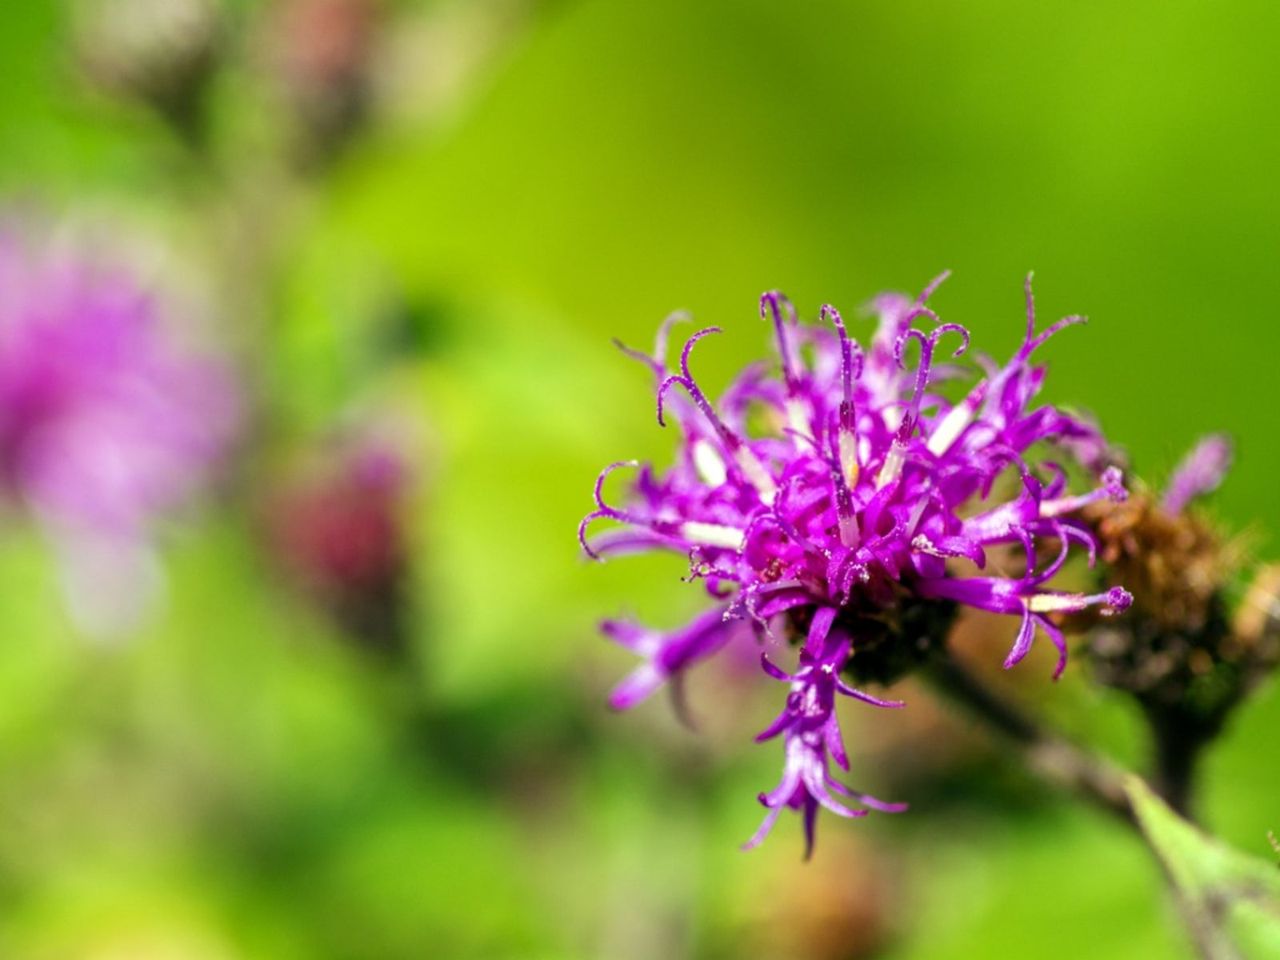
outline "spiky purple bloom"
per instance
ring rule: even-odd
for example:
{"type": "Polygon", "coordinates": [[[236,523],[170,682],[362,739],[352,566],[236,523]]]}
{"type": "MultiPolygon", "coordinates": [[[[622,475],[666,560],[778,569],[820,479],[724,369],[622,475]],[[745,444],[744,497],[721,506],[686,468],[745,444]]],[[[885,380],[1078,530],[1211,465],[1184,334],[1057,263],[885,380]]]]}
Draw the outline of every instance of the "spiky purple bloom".
{"type": "Polygon", "coordinates": [[[654,548],[683,552],[717,604],[688,627],[668,634],[610,622],[604,630],[645,660],[614,692],[611,705],[626,709],[724,646],[736,629],[803,634],[797,670],[788,674],[762,655],[764,672],[790,687],[784,711],[757,739],[784,738],[783,780],[759,799],[769,812],[749,847],[761,841],[784,806],[802,811],[809,847],[819,805],[846,817],[904,809],[851,790],[833,778],[830,763],[849,769],[835,710],[837,694],[885,708],[902,705],[863,694],[840,678],[853,653],[886,614],[911,603],[942,608],[957,604],[1020,618],[1020,630],[1004,665],[1010,668],[1026,656],[1039,630],[1058,648],[1057,677],[1066,663],[1066,642],[1050,616],[1097,606],[1107,613],[1125,609],[1132,599],[1122,588],[1091,596],[1045,588],[1076,546],[1093,562],[1095,538],[1073,514],[1092,500],[1126,497],[1118,469],[1099,469],[1106,447],[1096,427],[1053,406],[1033,404],[1046,372],[1031,359],[1048,338],[1084,318],[1069,316],[1037,334],[1029,276],[1023,345],[1003,366],[983,358],[983,375],[955,402],[935,390],[936,384],[963,377],[963,369],[934,362],[945,340],[954,343],[953,358],[966,352],[970,334],[958,324],[942,322],[926,303],[942,277],[916,298],[888,294],[875,301],[880,323],[866,351],[851,337],[835,307],[823,306],[820,326],[801,326],[790,302],[777,292],[763,295],[760,315],[774,326],[781,369],[760,362],[747,367],[713,406],[690,371],[692,348],[719,328],[701,329],[685,343],[676,372],[665,366],[665,343],[671,320],[663,324],[653,356],[622,347],[656,376],[659,423],[675,421],[684,434],[675,465],[664,473],[637,463],[615,463],[602,472],[595,487],[596,508],[579,525],[582,547],[593,558],[654,548]],[[1045,443],[1101,476],[1096,490],[1072,496],[1063,467],[1042,458],[1045,443]],[[1025,553],[1017,574],[964,575],[985,569],[988,549],[1004,547],[1025,553]],[[624,465],[637,469],[624,507],[605,502],[605,478],[624,465]],[[588,540],[588,525],[603,518],[619,525],[588,540]],[[1016,494],[1002,499],[998,478],[1013,477],[1016,494]],[[1047,561],[1036,547],[1046,542],[1057,546],[1047,561]],[[913,370],[906,355],[913,341],[918,347],[913,370]],[[749,430],[763,420],[768,430],[749,430]]]}
{"type": "Polygon", "coordinates": [[[159,326],[158,303],[124,272],[108,267],[86,251],[19,237],[12,224],[0,227],[0,480],[5,495],[31,512],[60,555],[73,611],[87,628],[109,633],[129,626],[154,570],[149,548],[155,522],[185,499],[228,443],[236,417],[236,402],[226,370],[177,350],[159,326]]]}

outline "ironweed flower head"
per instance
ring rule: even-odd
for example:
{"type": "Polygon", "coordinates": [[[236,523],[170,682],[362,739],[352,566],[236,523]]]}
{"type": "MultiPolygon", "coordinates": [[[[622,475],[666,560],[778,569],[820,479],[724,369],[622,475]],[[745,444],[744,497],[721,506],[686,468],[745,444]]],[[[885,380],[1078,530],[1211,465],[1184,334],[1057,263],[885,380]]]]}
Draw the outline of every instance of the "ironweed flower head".
{"type": "Polygon", "coordinates": [[[62,558],[73,613],[92,631],[112,632],[132,619],[148,578],[154,575],[149,546],[155,523],[185,499],[227,447],[236,421],[236,401],[229,381],[221,367],[178,351],[161,330],[158,304],[129,275],[106,267],[84,251],[21,240],[13,230],[0,225],[0,485],[6,498],[31,512],[62,558]]]}
{"type": "Polygon", "coordinates": [[[1226,437],[1212,434],[1198,442],[1172,474],[1162,495],[1141,488],[1124,504],[1092,504],[1083,512],[1097,539],[1106,579],[1131,585],[1138,600],[1124,623],[1095,628],[1088,650],[1099,682],[1129,692],[1164,726],[1176,727],[1182,741],[1212,737],[1241,698],[1280,662],[1280,582],[1275,565],[1258,567],[1233,615],[1226,598],[1230,586],[1246,567],[1240,540],[1227,537],[1195,507],[1196,501],[1215,490],[1224,478],[1232,459],[1232,445],[1226,437]]]}
{"type": "Polygon", "coordinates": [[[1083,319],[1070,316],[1037,333],[1030,278],[1026,287],[1026,329],[1021,346],[1004,365],[983,358],[980,375],[951,401],[937,387],[968,377],[963,368],[937,360],[966,354],[970,333],[959,324],[942,322],[927,302],[944,275],[915,298],[886,294],[875,301],[879,326],[865,350],[849,333],[838,310],[824,305],[818,326],[801,325],[789,300],[774,291],[761,297],[760,316],[774,327],[779,364],[750,364],[713,405],[691,371],[692,350],[719,328],[701,329],[684,344],[675,371],[664,360],[669,319],[651,356],[622,346],[656,377],[658,423],[677,425],[683,435],[675,462],[666,472],[635,462],[613,463],[596,480],[594,508],[578,530],[583,549],[594,558],[652,549],[684,552],[715,604],[685,628],[666,634],[628,623],[606,622],[604,632],[642,657],[643,662],[613,693],[611,705],[627,709],[724,646],[737,629],[797,639],[798,665],[788,672],[762,654],[762,669],[789,689],[782,712],[756,739],[782,738],[785,760],[781,782],[759,798],[768,813],[749,847],[761,842],[784,807],[801,811],[810,849],[819,806],[846,818],[905,808],[850,789],[834,777],[832,766],[850,768],[834,707],[839,695],[884,709],[903,705],[871,696],[845,681],[861,650],[878,646],[888,653],[936,644],[957,605],[1017,617],[1020,627],[1004,666],[1017,665],[1042,633],[1058,651],[1056,678],[1068,658],[1059,616],[1094,606],[1109,614],[1127,608],[1132,598],[1121,586],[1091,596],[1047,587],[1073,551],[1094,558],[1096,539],[1076,515],[1088,503],[1127,496],[1118,469],[1102,467],[1106,446],[1094,425],[1051,405],[1035,404],[1046,371],[1033,360],[1050,337],[1083,319]],[[1099,477],[1089,492],[1070,494],[1064,467],[1043,457],[1049,447],[1099,477]],[[635,471],[624,503],[610,503],[603,490],[609,475],[624,468],[635,471]],[[1021,552],[1009,573],[987,563],[989,550],[1021,552]],[[588,537],[592,523],[613,520],[612,528],[588,537]],[[1014,493],[1000,495],[1008,477],[1014,493]]]}
{"type": "Polygon", "coordinates": [[[1134,591],[1136,599],[1133,615],[1125,620],[1129,628],[1140,619],[1149,619],[1165,631],[1197,632],[1203,630],[1214,615],[1213,605],[1239,562],[1235,550],[1193,505],[1196,501],[1218,487],[1230,465],[1231,443],[1222,435],[1212,435],[1201,440],[1174,471],[1162,496],[1140,485],[1123,504],[1099,503],[1089,505],[1082,513],[1098,538],[1101,558],[1109,575],[1122,581],[1134,591]]]}

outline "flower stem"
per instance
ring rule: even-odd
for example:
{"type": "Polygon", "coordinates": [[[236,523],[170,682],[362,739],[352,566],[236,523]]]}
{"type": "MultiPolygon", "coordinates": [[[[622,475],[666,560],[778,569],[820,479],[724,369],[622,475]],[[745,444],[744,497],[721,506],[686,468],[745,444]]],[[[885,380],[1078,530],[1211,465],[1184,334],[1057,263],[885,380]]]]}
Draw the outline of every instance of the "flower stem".
{"type": "MultiPolygon", "coordinates": [[[[942,651],[922,672],[929,682],[943,697],[958,703],[1020,749],[1028,767],[1050,783],[1076,795],[1121,820],[1147,842],[1124,785],[1125,772],[1110,760],[1096,755],[1050,731],[987,684],[948,652],[942,651]]],[[[1200,956],[1208,960],[1239,960],[1239,954],[1220,927],[1220,919],[1197,909],[1177,886],[1158,852],[1152,849],[1170,887],[1179,912],[1200,956]]],[[[1187,806],[1198,747],[1176,749],[1177,744],[1167,743],[1156,726],[1158,790],[1175,809],[1187,806]]]]}
{"type": "Polygon", "coordinates": [[[1136,829],[1137,821],[1124,787],[1124,774],[1121,768],[1105,758],[1093,754],[1048,730],[989,686],[949,653],[943,653],[930,663],[923,673],[933,687],[948,699],[961,705],[1019,748],[1028,766],[1048,782],[1074,793],[1136,829]]]}
{"type": "Polygon", "coordinates": [[[1204,747],[1213,739],[1216,731],[1150,710],[1147,714],[1153,742],[1154,763],[1151,778],[1152,787],[1178,815],[1194,823],[1196,819],[1193,812],[1195,776],[1204,747]]]}

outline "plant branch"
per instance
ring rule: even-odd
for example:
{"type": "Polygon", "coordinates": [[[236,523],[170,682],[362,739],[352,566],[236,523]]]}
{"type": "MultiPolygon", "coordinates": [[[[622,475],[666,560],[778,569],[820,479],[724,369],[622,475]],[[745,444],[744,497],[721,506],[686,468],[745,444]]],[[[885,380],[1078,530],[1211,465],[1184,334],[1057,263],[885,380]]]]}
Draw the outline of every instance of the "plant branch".
{"type": "Polygon", "coordinates": [[[991,688],[956,659],[944,652],[925,669],[924,673],[932,686],[948,699],[958,703],[1019,748],[1029,767],[1047,781],[1079,796],[1136,829],[1137,821],[1124,785],[1124,771],[1111,761],[1090,753],[1060,736],[1047,730],[1037,721],[991,688]]]}
{"type": "MultiPolygon", "coordinates": [[[[1127,772],[1107,758],[1098,756],[1051,731],[993,689],[945,650],[926,667],[923,674],[938,693],[962,706],[1019,749],[1028,766],[1048,782],[1085,800],[1133,828],[1155,855],[1173,893],[1173,899],[1198,952],[1206,960],[1238,960],[1239,955],[1221,927],[1221,918],[1191,901],[1172,876],[1167,864],[1146,836],[1126,786],[1127,772]]],[[[1177,796],[1186,802],[1191,769],[1177,779],[1177,796]]]]}

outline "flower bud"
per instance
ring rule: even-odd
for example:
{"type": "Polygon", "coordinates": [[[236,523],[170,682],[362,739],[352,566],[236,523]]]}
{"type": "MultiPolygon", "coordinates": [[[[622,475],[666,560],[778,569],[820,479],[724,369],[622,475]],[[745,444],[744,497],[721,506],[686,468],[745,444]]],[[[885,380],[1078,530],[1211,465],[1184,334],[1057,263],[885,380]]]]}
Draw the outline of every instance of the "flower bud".
{"type": "Polygon", "coordinates": [[[329,615],[348,634],[368,648],[393,657],[405,653],[406,585],[409,553],[404,518],[405,463],[395,451],[371,444],[328,451],[331,455],[303,468],[282,483],[267,502],[266,529],[269,551],[290,586],[329,615]]]}
{"type": "Polygon", "coordinates": [[[371,101],[371,77],[376,39],[384,16],[380,0],[284,0],[278,3],[268,26],[268,42],[273,68],[288,104],[300,128],[302,161],[313,162],[335,154],[366,121],[371,101]]]}
{"type": "Polygon", "coordinates": [[[112,94],[146,103],[164,117],[175,129],[192,138],[199,136],[202,123],[203,98],[218,61],[222,35],[222,12],[216,0],[84,0],[78,8],[78,55],[86,74],[99,86],[112,94]]]}

